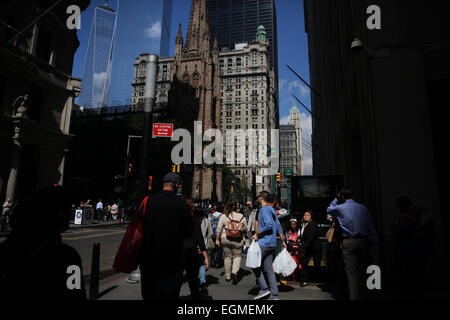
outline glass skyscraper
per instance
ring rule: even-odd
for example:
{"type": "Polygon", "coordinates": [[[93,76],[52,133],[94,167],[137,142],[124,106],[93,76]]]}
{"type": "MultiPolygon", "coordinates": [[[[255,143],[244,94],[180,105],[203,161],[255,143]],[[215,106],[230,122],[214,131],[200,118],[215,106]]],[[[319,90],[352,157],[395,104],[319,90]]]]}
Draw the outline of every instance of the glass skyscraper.
{"type": "Polygon", "coordinates": [[[111,71],[112,54],[117,18],[117,13],[107,5],[95,7],[94,15],[88,43],[87,51],[84,62],[82,84],[81,82],[82,90],[78,99],[77,104],[83,107],[94,108],[105,106],[108,104],[109,86],[111,71]]]}
{"type": "Polygon", "coordinates": [[[270,61],[270,65],[274,67],[276,74],[278,70],[278,63],[277,22],[275,0],[207,0],[209,24],[212,38],[217,37],[219,48],[227,47],[233,51],[235,43],[241,43],[254,41],[257,29],[261,25],[265,27],[270,45],[269,49],[270,61]]]}
{"type": "Polygon", "coordinates": [[[109,99],[109,106],[131,104],[132,94],[132,84],[134,80],[134,64],[135,60],[140,54],[145,53],[157,54],[161,57],[169,57],[171,23],[173,0],[129,0],[125,1],[121,1],[118,11],[118,19],[116,37],[114,44],[113,58],[109,99]]]}

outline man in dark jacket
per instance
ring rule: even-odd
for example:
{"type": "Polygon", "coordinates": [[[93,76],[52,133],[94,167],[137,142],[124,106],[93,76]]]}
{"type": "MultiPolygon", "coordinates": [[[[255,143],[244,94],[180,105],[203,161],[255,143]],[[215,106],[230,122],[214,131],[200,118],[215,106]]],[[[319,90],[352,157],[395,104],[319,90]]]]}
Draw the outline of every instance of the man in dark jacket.
{"type": "Polygon", "coordinates": [[[178,300],[182,282],[182,272],[183,265],[182,256],[184,239],[193,233],[194,225],[194,221],[185,202],[175,194],[181,182],[180,177],[174,173],[168,173],[163,180],[163,190],[150,197],[144,214],[143,227],[143,243],[141,261],[141,292],[144,300],[178,300]]]}

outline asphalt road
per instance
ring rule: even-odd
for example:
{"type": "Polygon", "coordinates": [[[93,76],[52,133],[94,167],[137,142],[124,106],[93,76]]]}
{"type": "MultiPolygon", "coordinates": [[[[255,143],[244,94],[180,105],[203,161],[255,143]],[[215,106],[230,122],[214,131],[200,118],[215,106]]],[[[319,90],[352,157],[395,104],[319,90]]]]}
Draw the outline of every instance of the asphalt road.
{"type": "Polygon", "coordinates": [[[63,242],[77,250],[81,257],[82,261],[83,274],[87,277],[91,272],[91,266],[93,245],[96,243],[100,243],[100,279],[113,275],[115,272],[112,268],[115,255],[125,232],[127,227],[123,226],[114,225],[112,226],[97,228],[82,228],[72,229],[62,234],[63,242]]]}

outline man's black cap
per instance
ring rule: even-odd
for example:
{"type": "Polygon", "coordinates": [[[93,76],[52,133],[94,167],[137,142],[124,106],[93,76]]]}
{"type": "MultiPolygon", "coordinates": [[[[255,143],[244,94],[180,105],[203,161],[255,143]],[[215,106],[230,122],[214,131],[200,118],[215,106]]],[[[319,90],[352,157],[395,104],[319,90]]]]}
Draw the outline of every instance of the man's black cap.
{"type": "Polygon", "coordinates": [[[171,182],[172,183],[180,183],[181,181],[181,179],[179,175],[175,173],[169,172],[171,173],[166,174],[163,179],[163,183],[171,182]]]}

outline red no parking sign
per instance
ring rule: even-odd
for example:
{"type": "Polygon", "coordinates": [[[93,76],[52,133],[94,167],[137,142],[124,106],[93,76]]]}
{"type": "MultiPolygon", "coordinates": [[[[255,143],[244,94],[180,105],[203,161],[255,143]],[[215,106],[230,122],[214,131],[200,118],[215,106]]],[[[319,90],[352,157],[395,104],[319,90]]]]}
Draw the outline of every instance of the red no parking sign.
{"type": "Polygon", "coordinates": [[[161,123],[157,123],[153,124],[153,132],[152,137],[172,137],[173,131],[173,124],[161,123]]]}

